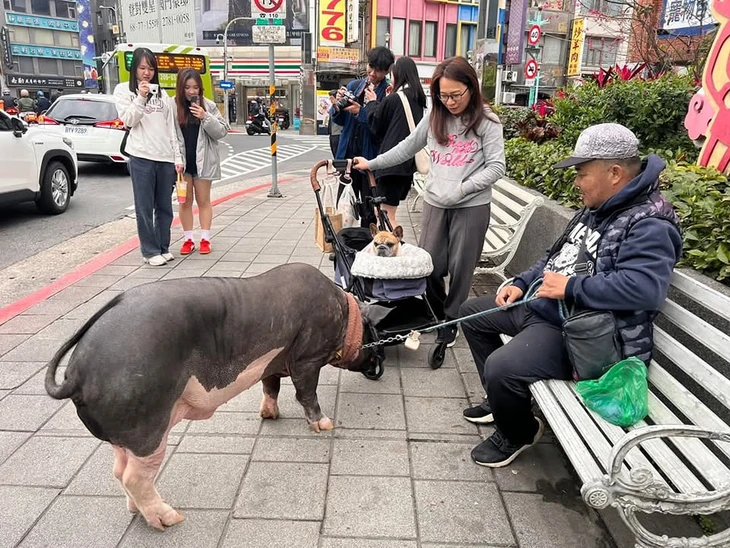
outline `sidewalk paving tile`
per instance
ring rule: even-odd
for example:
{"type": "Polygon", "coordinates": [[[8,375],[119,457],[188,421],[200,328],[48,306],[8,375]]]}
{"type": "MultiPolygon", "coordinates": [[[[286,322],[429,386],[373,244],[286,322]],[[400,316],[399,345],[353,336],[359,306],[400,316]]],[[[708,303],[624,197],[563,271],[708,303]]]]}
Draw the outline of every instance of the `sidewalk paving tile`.
{"type": "MultiPolygon", "coordinates": [[[[47,395],[45,388],[46,367],[42,367],[37,373],[20,386],[11,392],[15,395],[47,395]]],[[[64,377],[66,367],[59,367],[56,372],[57,379],[63,379],[64,377]]],[[[28,363],[35,363],[33,362],[25,362],[28,363]]]]}
{"type": "Polygon", "coordinates": [[[2,524],[2,534],[0,534],[0,548],[14,548],[39,517],[59,494],[59,490],[49,488],[0,486],[0,524],[2,524]]]}
{"type": "Polygon", "coordinates": [[[235,518],[256,518],[298,520],[321,520],[323,516],[327,483],[328,465],[315,463],[251,462],[244,479],[234,512],[235,518]]]}
{"type": "Polygon", "coordinates": [[[462,415],[463,409],[469,404],[465,398],[405,397],[406,414],[409,432],[416,433],[434,433],[465,434],[469,435],[477,433],[476,426],[464,420],[462,415]]]}
{"type": "Polygon", "coordinates": [[[46,396],[15,395],[11,395],[0,401],[0,430],[19,431],[36,431],[63,405],[62,401],[51,400],[46,396]]]}
{"type": "Polygon", "coordinates": [[[461,377],[456,369],[449,369],[429,370],[417,368],[406,368],[401,371],[401,376],[404,396],[434,397],[449,398],[464,398],[464,386],[461,377]]]}
{"type": "Polygon", "coordinates": [[[293,438],[261,438],[256,444],[251,457],[252,461],[286,462],[293,463],[328,463],[330,459],[330,449],[331,443],[329,439],[293,438]]]}
{"type": "Polygon", "coordinates": [[[45,367],[46,363],[42,362],[0,362],[0,389],[7,389],[11,390],[19,387],[45,367]]]}
{"type": "Polygon", "coordinates": [[[322,548],[417,548],[417,544],[415,541],[401,540],[366,539],[359,538],[355,539],[339,538],[324,538],[322,544],[322,548]]]}
{"type": "Polygon", "coordinates": [[[335,439],[332,460],[331,474],[336,475],[398,476],[409,476],[409,469],[408,446],[405,440],[359,439],[335,439]]]}
{"type": "Polygon", "coordinates": [[[381,395],[365,394],[343,393],[339,397],[338,407],[337,426],[348,428],[369,429],[386,429],[405,430],[406,426],[402,395],[381,395]]]}
{"type": "Polygon", "coordinates": [[[414,479],[466,481],[479,482],[494,482],[493,471],[488,468],[476,466],[469,455],[475,444],[427,442],[410,442],[410,450],[414,479]]]}
{"type": "Polygon", "coordinates": [[[22,432],[0,431],[0,465],[31,436],[31,433],[26,432],[22,432]]]}
{"type": "Polygon", "coordinates": [[[200,435],[186,434],[179,443],[177,453],[210,453],[251,454],[254,445],[255,438],[249,438],[236,435],[200,435]]]}
{"type": "Polygon", "coordinates": [[[503,504],[495,483],[477,483],[416,480],[415,485],[415,494],[421,540],[430,542],[475,543],[512,544],[514,540],[503,504]]]}
{"type": "Polygon", "coordinates": [[[320,521],[288,521],[268,519],[264,520],[256,519],[233,519],[229,526],[221,548],[295,548],[317,548],[319,535],[320,521]]]}
{"type": "Polygon", "coordinates": [[[183,510],[184,521],[162,533],[149,527],[141,517],[135,518],[118,548],[217,548],[230,514],[227,510],[183,510]]]}
{"type": "Polygon", "coordinates": [[[0,333],[5,334],[35,334],[56,319],[54,315],[33,315],[21,314],[6,322],[0,326],[0,333]]]}

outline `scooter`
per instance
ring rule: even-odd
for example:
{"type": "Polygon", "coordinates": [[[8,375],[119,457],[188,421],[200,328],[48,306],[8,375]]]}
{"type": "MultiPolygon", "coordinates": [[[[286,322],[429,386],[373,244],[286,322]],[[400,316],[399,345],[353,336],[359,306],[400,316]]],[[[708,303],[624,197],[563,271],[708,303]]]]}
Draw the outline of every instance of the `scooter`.
{"type": "Polygon", "coordinates": [[[290,124],[290,118],[287,110],[277,112],[277,123],[280,129],[285,130],[289,128],[290,124]]]}
{"type": "Polygon", "coordinates": [[[252,136],[259,134],[271,135],[271,124],[267,117],[264,113],[261,112],[253,117],[249,117],[249,119],[246,123],[246,128],[247,134],[252,136]]]}

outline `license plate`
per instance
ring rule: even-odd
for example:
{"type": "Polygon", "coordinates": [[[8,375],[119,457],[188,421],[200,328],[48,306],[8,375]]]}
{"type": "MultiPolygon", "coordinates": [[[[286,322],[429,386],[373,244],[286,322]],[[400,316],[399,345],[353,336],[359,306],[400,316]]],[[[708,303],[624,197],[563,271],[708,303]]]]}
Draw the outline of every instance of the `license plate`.
{"type": "Polygon", "coordinates": [[[79,126],[66,126],[65,129],[65,134],[72,135],[86,135],[88,132],[89,127],[79,126]]]}

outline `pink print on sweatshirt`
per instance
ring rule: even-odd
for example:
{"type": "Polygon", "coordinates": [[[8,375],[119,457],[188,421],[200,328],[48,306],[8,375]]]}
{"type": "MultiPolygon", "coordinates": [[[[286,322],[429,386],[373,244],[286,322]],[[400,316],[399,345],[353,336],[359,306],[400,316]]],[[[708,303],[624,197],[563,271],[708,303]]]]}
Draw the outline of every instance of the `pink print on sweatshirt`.
{"type": "Polygon", "coordinates": [[[446,146],[447,152],[445,152],[431,149],[431,159],[434,164],[455,167],[461,167],[468,164],[474,163],[473,155],[478,149],[478,144],[476,140],[461,141],[457,141],[457,135],[452,133],[446,146]]]}

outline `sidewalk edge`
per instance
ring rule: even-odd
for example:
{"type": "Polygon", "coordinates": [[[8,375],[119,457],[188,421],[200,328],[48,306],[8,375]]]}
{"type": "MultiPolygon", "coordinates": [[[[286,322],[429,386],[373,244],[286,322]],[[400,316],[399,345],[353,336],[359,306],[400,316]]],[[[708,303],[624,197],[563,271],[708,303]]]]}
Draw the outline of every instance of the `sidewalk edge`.
{"type": "MultiPolygon", "coordinates": [[[[1,325],[64,289],[89,276],[138,247],[139,243],[138,237],[136,236],[84,263],[74,270],[65,274],[50,284],[0,309],[0,325],[1,325]]],[[[214,206],[232,199],[271,187],[271,183],[266,183],[240,190],[213,200],[210,205],[214,206]]],[[[290,182],[296,177],[287,177],[279,180],[278,184],[290,182]]],[[[179,225],[179,217],[175,217],[172,226],[179,225]]],[[[194,213],[198,212],[196,207],[194,213]]]]}

